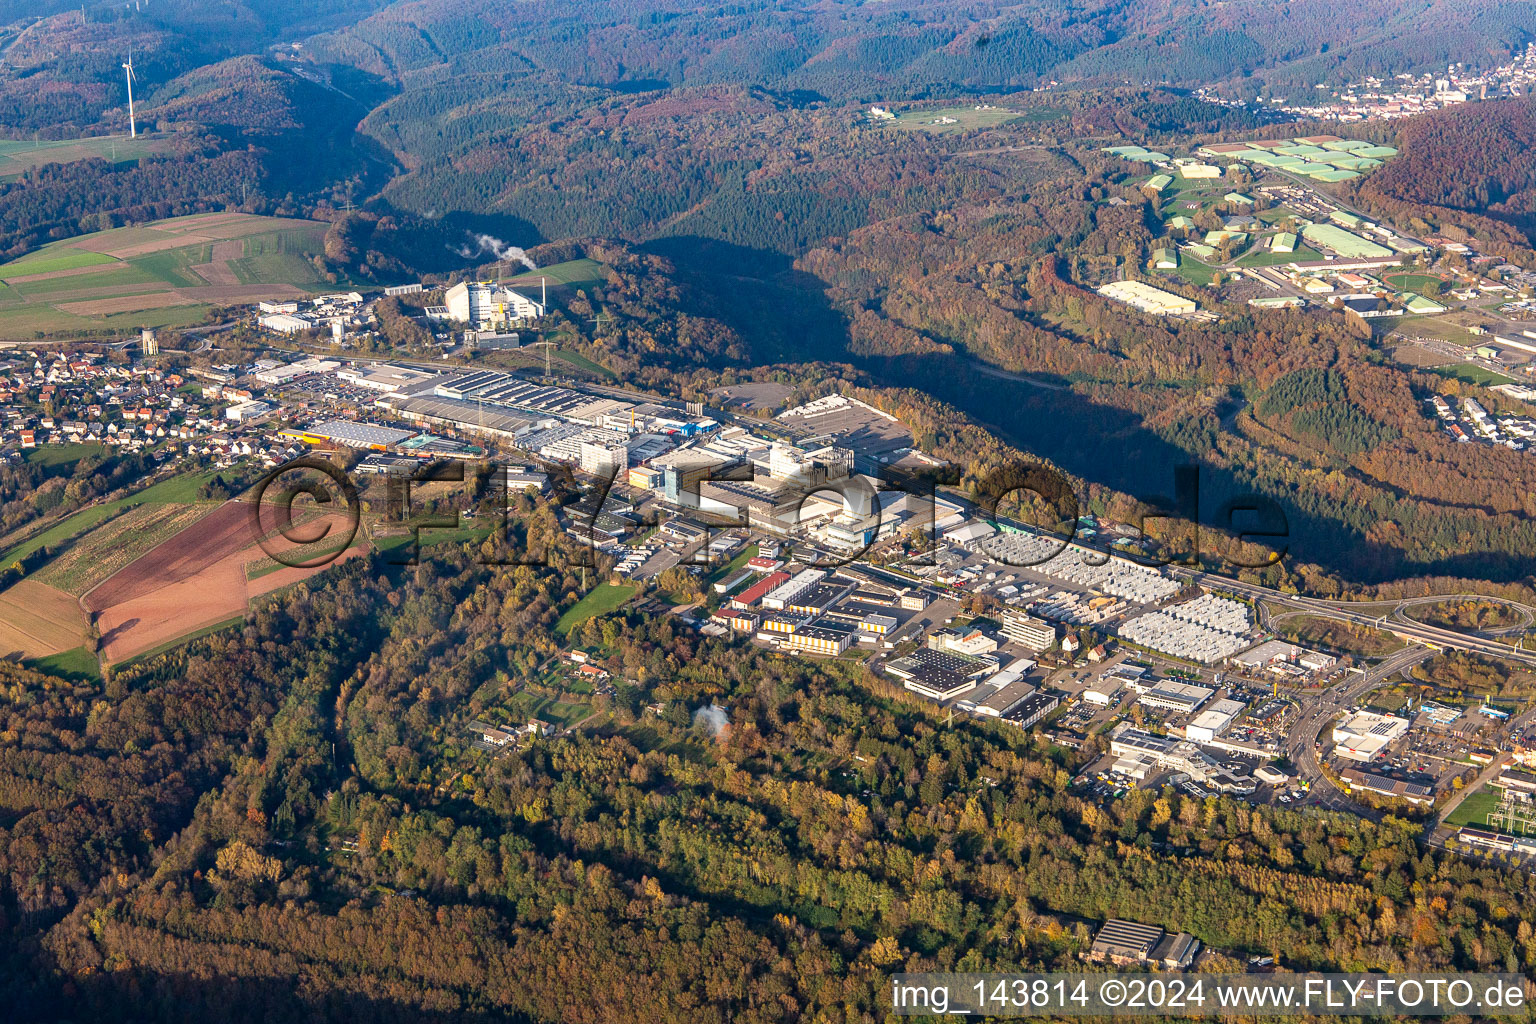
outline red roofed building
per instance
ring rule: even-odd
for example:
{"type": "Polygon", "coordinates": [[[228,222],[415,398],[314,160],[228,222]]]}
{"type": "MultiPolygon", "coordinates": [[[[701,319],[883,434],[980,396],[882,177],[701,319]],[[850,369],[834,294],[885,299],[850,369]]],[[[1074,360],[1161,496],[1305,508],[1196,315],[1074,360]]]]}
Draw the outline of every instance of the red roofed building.
{"type": "Polygon", "coordinates": [[[751,587],[737,595],[731,602],[731,607],[741,609],[748,609],[760,602],[763,597],[782,584],[788,582],[791,578],[789,572],[777,571],[767,575],[751,587]]]}

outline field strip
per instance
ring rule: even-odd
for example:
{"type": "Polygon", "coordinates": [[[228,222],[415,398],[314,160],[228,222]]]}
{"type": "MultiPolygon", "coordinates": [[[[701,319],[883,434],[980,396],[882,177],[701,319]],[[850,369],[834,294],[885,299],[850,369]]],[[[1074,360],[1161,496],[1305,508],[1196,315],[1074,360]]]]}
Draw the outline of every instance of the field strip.
{"type": "Polygon", "coordinates": [[[72,302],[96,299],[120,298],[153,294],[163,294],[167,289],[166,285],[153,282],[134,282],[132,283],[72,289],[55,292],[29,293],[23,289],[21,293],[32,301],[56,305],[62,302],[72,302]]]}
{"type": "Polygon", "coordinates": [[[184,299],[185,303],[228,302],[274,298],[286,299],[303,297],[311,293],[295,286],[278,284],[266,285],[262,284],[242,285],[236,284],[201,287],[179,288],[173,294],[184,299]]]}
{"type": "Polygon", "coordinates": [[[21,284],[74,277],[109,271],[113,264],[107,263],[99,263],[80,267],[4,277],[7,284],[21,284]]]}
{"type": "Polygon", "coordinates": [[[172,291],[63,303],[55,303],[55,308],[62,312],[84,316],[113,314],[184,305],[193,305],[200,301],[172,291]]]}
{"type": "Polygon", "coordinates": [[[92,251],[122,259],[185,247],[201,242],[209,242],[213,239],[190,233],[182,234],[162,233],[162,237],[133,244],[123,245],[110,238],[96,239],[88,239],[75,243],[75,247],[92,251]]]}

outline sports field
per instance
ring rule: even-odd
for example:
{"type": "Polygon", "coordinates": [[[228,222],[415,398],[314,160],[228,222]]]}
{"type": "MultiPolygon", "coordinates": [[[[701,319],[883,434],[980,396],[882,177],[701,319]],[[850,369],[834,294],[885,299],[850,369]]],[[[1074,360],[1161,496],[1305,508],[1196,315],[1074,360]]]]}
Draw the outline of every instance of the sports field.
{"type": "Polygon", "coordinates": [[[1492,371],[1473,363],[1463,363],[1447,366],[1429,368],[1432,372],[1478,386],[1488,386],[1515,382],[1514,378],[1492,371]]]}
{"type": "Polygon", "coordinates": [[[0,267],[0,340],[23,341],[42,335],[95,335],[129,333],[142,327],[172,327],[199,323],[214,306],[315,293],[326,289],[310,259],[323,250],[325,224],[313,221],[252,216],[238,213],[210,213],[170,219],[145,225],[119,228],[54,243],[0,267]]]}
{"type": "Polygon", "coordinates": [[[0,180],[10,180],[33,168],[52,163],[68,163],[91,158],[100,158],[119,164],[134,161],[148,155],[171,152],[174,140],[170,135],[141,135],[132,139],[126,136],[110,136],[70,140],[0,140],[0,180]]]}

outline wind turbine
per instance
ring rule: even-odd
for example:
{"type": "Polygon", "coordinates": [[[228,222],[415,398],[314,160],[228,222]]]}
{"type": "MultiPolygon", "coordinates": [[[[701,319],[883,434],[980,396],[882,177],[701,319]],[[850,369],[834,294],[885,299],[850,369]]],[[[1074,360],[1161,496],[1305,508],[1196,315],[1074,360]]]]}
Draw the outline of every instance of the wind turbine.
{"type": "Polygon", "coordinates": [[[132,60],[131,49],[127,62],[122,65],[125,71],[127,85],[128,105],[130,120],[130,132],[131,138],[136,138],[136,124],[133,101],[132,86],[135,79],[132,60]]]}

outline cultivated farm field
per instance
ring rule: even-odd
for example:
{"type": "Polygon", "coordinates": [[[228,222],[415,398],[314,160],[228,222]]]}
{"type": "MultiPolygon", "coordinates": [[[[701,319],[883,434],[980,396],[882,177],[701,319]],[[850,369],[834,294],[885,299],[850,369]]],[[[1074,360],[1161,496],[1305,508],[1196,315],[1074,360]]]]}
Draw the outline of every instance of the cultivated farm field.
{"type": "Polygon", "coordinates": [[[208,213],[170,219],[140,226],[120,228],[56,242],[0,267],[0,340],[28,340],[38,335],[106,335],[128,333],[143,327],[173,327],[199,323],[214,306],[315,294],[326,289],[310,259],[323,249],[325,225],[320,222],[232,213],[208,213]]]}
{"type": "Polygon", "coordinates": [[[75,596],[84,594],[163,541],[179,533],[213,510],[215,506],[206,504],[145,504],[131,509],[88,533],[35,573],[32,577],[75,596]]]}
{"type": "Polygon", "coordinates": [[[86,620],[75,598],[34,579],[26,579],[0,592],[0,657],[44,658],[74,649],[83,643],[86,620]]]}
{"type": "MultiPolygon", "coordinates": [[[[325,568],[277,567],[248,579],[248,567],[270,561],[258,543],[251,521],[251,504],[234,499],[158,543],[85,594],[83,601],[101,633],[103,659],[111,664],[162,648],[173,642],[245,615],[251,599],[306,579],[325,568]]],[[[337,515],[306,520],[307,531],[316,532],[321,518],[330,521],[335,532],[344,529],[345,521],[337,515]]],[[[339,562],[366,551],[360,535],[355,545],[340,553],[339,562]]]]}

